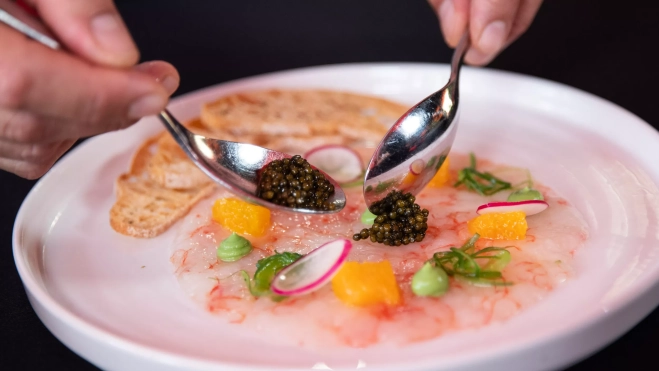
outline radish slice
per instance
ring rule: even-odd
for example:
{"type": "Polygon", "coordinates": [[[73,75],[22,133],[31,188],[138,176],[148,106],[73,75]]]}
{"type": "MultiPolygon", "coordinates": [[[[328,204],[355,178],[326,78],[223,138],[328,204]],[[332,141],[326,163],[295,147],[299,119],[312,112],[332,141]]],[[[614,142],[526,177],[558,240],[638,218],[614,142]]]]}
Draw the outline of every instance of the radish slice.
{"type": "Polygon", "coordinates": [[[315,291],[331,280],[346,259],[352,247],[351,241],[346,239],[339,239],[322,245],[279,272],[272,282],[271,289],[275,294],[287,296],[292,296],[306,294],[315,291]]]}
{"type": "Polygon", "coordinates": [[[324,172],[339,183],[343,183],[355,180],[362,175],[363,170],[363,166],[361,158],[357,152],[347,147],[339,145],[324,145],[313,149],[306,153],[303,157],[313,166],[324,172]]]}
{"type": "Polygon", "coordinates": [[[524,212],[528,216],[543,212],[549,205],[545,201],[539,200],[525,200],[527,201],[507,202],[494,202],[481,205],[477,209],[477,213],[481,215],[491,213],[502,213],[520,211],[524,212]]]}
{"type": "Polygon", "coordinates": [[[425,162],[421,159],[417,159],[410,164],[410,172],[415,175],[420,175],[423,170],[425,166],[425,162]]]}

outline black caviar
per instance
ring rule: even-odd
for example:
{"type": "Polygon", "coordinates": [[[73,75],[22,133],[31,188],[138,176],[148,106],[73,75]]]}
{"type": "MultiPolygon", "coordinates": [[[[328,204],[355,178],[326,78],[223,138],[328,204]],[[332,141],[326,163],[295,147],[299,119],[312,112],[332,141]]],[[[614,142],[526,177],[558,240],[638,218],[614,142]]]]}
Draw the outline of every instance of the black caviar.
{"type": "Polygon", "coordinates": [[[328,200],[334,193],[334,187],[321,172],[314,168],[301,156],[297,155],[289,159],[273,160],[262,171],[257,189],[257,197],[276,204],[296,208],[303,208],[317,210],[335,210],[335,205],[328,200]]]}
{"type": "Polygon", "coordinates": [[[370,211],[377,216],[373,224],[370,229],[364,228],[358,233],[353,235],[353,240],[369,239],[373,242],[382,243],[389,246],[395,246],[406,245],[413,242],[421,242],[424,238],[428,227],[427,220],[429,213],[428,209],[421,209],[419,205],[415,203],[415,197],[409,193],[403,194],[402,192],[394,190],[388,194],[385,198],[376,202],[371,206],[370,211]]]}

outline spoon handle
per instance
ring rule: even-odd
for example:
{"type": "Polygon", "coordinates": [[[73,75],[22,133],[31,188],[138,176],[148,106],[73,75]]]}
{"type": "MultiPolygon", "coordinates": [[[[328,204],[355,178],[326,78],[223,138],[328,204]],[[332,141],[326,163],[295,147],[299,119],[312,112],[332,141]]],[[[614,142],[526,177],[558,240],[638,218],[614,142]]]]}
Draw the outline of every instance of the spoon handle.
{"type": "Polygon", "coordinates": [[[467,30],[462,36],[454,52],[451,63],[451,71],[450,80],[453,81],[457,80],[459,76],[460,67],[463,61],[463,59],[470,45],[470,40],[469,33],[467,30]]]}
{"type": "Polygon", "coordinates": [[[185,152],[188,156],[192,157],[195,161],[199,160],[197,155],[192,148],[191,139],[192,133],[186,128],[166,109],[160,112],[159,117],[160,120],[176,141],[185,152]]]}
{"type": "Polygon", "coordinates": [[[29,14],[17,5],[6,0],[0,0],[0,21],[34,40],[54,50],[62,49],[60,44],[40,20],[29,14]]]}

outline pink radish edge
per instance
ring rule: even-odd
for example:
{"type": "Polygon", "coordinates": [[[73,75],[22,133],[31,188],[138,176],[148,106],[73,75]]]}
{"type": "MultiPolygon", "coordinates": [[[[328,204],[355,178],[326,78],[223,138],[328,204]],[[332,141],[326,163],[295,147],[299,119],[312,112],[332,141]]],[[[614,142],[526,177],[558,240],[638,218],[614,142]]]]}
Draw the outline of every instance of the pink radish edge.
{"type": "Polygon", "coordinates": [[[523,211],[528,216],[537,214],[547,209],[549,205],[544,200],[526,200],[528,201],[504,202],[494,202],[481,205],[477,209],[477,213],[480,215],[498,212],[506,212],[523,211]]]}
{"type": "Polygon", "coordinates": [[[320,287],[330,280],[347,258],[352,247],[351,241],[346,239],[340,239],[328,242],[320,246],[285,268],[276,275],[273,280],[271,286],[271,290],[276,294],[287,296],[300,295],[314,290],[320,287]],[[276,284],[277,280],[281,275],[285,275],[289,270],[302,263],[311,256],[327,246],[339,242],[343,244],[343,250],[337,259],[328,270],[317,279],[307,285],[290,290],[282,290],[277,288],[276,284]]]}
{"type": "MultiPolygon", "coordinates": [[[[333,178],[336,178],[336,174],[331,174],[334,172],[330,171],[324,170],[322,166],[319,166],[313,162],[315,161],[308,159],[314,155],[318,155],[317,152],[337,150],[340,151],[347,151],[350,155],[354,157],[358,166],[354,176],[349,179],[335,179],[337,182],[342,183],[350,182],[359,178],[363,171],[364,166],[360,155],[356,151],[349,147],[341,145],[335,144],[328,144],[316,147],[306,152],[303,156],[311,165],[323,171],[333,178]]],[[[348,164],[345,166],[350,166],[353,164],[348,164]]]]}
{"type": "Polygon", "coordinates": [[[425,166],[425,162],[421,159],[417,159],[410,164],[409,168],[411,173],[415,175],[419,175],[423,170],[425,166]]]}

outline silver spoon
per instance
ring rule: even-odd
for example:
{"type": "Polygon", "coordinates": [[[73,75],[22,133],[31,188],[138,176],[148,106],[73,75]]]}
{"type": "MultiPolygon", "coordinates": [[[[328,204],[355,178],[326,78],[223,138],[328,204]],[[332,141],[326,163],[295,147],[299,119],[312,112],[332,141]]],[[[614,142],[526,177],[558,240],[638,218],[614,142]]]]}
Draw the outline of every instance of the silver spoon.
{"type": "MultiPolygon", "coordinates": [[[[266,207],[283,211],[310,214],[326,214],[338,212],[344,208],[346,204],[345,194],[337,182],[325,174],[335,190],[329,201],[334,205],[334,210],[318,210],[303,208],[293,208],[272,203],[257,197],[258,173],[271,161],[292,157],[287,154],[250,144],[239,143],[209,138],[193,133],[183,126],[166,108],[158,116],[173,137],[193,162],[210,178],[241,198],[266,207]]],[[[60,44],[48,31],[46,27],[14,4],[0,0],[0,21],[39,42],[53,49],[61,49],[60,44]]]]}
{"type": "Polygon", "coordinates": [[[367,168],[364,178],[363,194],[367,207],[371,208],[374,202],[380,200],[393,190],[416,195],[428,184],[444,161],[452,146],[457,129],[459,92],[459,73],[465,53],[469,46],[469,35],[465,32],[456,48],[452,57],[451,72],[448,82],[444,87],[426,98],[406,112],[390,129],[376,149],[367,168]]]}
{"type": "Polygon", "coordinates": [[[164,110],[159,117],[173,137],[192,160],[203,172],[216,182],[227,188],[233,193],[254,203],[270,208],[284,211],[311,214],[326,214],[339,211],[345,207],[346,203],[345,194],[337,182],[325,174],[330,183],[334,185],[334,193],[330,199],[336,209],[327,211],[302,208],[292,208],[275,204],[259,198],[256,195],[259,171],[271,161],[292,157],[289,155],[250,144],[232,142],[209,138],[190,132],[173,117],[169,111],[164,110]]]}

